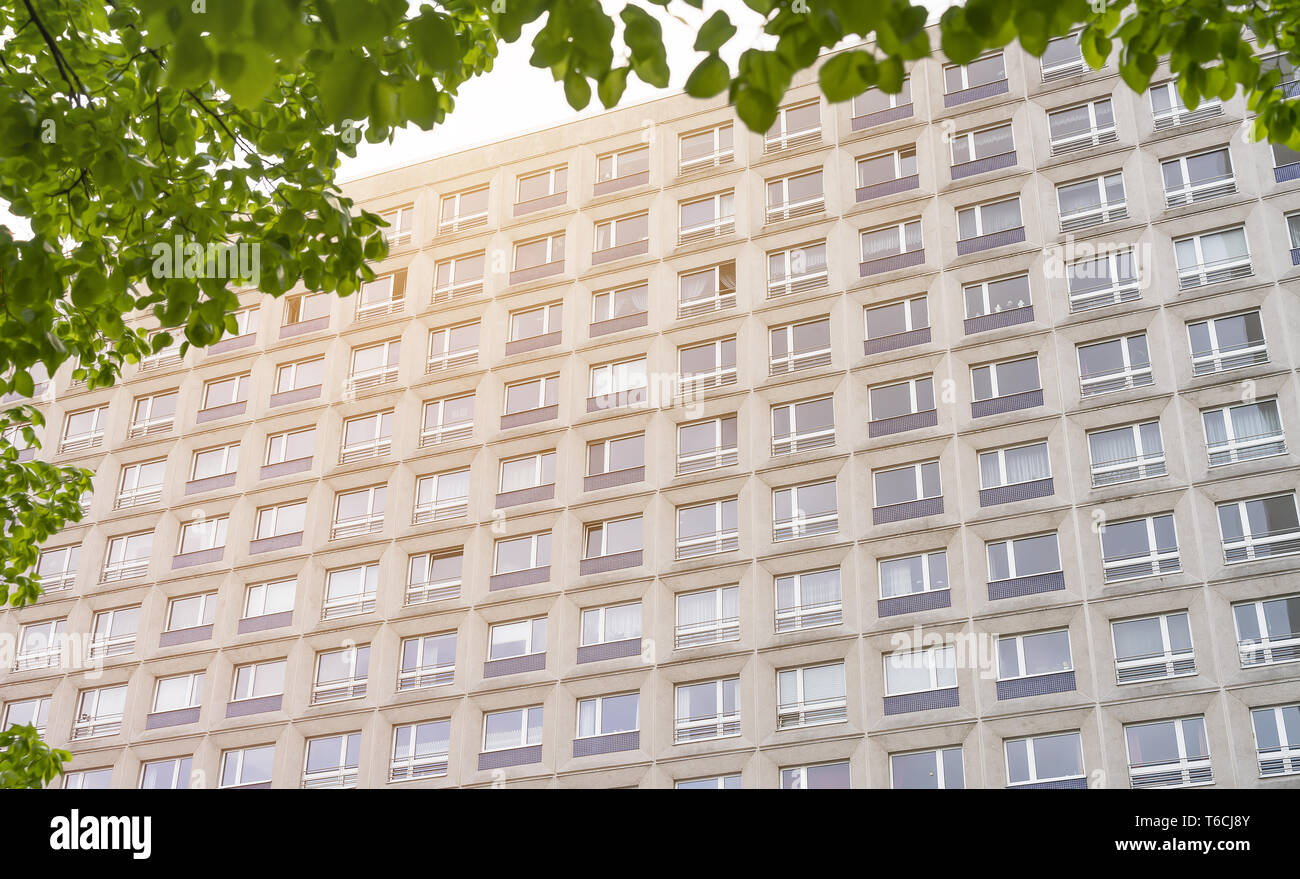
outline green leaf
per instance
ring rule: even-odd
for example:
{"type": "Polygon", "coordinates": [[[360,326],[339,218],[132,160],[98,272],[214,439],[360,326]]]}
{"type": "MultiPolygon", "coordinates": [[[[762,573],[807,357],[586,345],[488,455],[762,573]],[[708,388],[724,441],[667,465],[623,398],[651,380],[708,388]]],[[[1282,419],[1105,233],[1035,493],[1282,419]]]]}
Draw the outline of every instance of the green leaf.
{"type": "Polygon", "coordinates": [[[698,64],[686,81],[684,90],[687,94],[697,98],[710,98],[726,90],[731,80],[730,70],[725,62],[716,54],[711,54],[698,64]]]}
{"type": "Polygon", "coordinates": [[[737,30],[724,11],[718,10],[701,26],[693,47],[695,51],[713,54],[717,52],[722,46],[734,36],[737,30]]]}
{"type": "Polygon", "coordinates": [[[584,109],[590,101],[591,95],[591,88],[587,79],[583,76],[574,72],[571,72],[564,77],[564,88],[566,99],[572,108],[579,110],[584,109]]]}
{"type": "Polygon", "coordinates": [[[819,72],[819,82],[823,92],[831,102],[840,102],[850,100],[874,85],[876,80],[876,62],[867,52],[861,51],[843,52],[833,57],[822,66],[819,72]]]}

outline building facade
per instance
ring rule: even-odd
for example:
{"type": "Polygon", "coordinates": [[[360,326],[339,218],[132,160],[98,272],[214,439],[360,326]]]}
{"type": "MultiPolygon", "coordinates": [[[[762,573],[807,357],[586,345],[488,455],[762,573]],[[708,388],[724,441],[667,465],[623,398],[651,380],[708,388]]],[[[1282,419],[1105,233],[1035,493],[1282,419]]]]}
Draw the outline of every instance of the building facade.
{"type": "Polygon", "coordinates": [[[183,358],[167,350],[101,391],[55,376],[37,390],[48,421],[41,455],[96,472],[89,515],[44,547],[40,602],[0,613],[14,655],[0,672],[5,723],[34,722],[72,755],[66,786],[161,787],[1005,787],[1296,786],[1300,776],[1300,522],[1297,518],[1300,155],[1243,138],[1243,100],[1183,107],[1165,70],[1147,94],[1133,94],[1110,68],[1091,72],[1068,37],[1037,60],[1012,47],[963,66],[918,62],[902,92],[829,105],[810,74],[798,78],[769,134],[748,133],[725,104],[673,96],[359,180],[348,193],[393,223],[379,278],[354,297],[243,294],[239,334],[183,358]]]}

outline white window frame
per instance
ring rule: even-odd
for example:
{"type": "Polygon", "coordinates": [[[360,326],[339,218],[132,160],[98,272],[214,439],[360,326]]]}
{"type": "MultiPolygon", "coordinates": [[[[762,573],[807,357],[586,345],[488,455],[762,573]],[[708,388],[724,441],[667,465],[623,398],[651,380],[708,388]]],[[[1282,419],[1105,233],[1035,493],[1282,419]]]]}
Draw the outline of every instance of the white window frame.
{"type": "Polygon", "coordinates": [[[378,562],[373,562],[328,570],[325,575],[322,605],[322,618],[328,619],[365,613],[374,608],[377,594],[378,562]],[[330,598],[331,582],[335,576],[341,576],[360,571],[360,590],[354,593],[330,598]],[[373,569],[375,584],[374,589],[367,589],[373,569]]]}
{"type": "Polygon", "coordinates": [[[890,697],[958,688],[955,647],[948,645],[912,650],[896,650],[882,655],[883,675],[885,696],[890,697]],[[930,686],[908,690],[894,690],[890,678],[890,657],[918,657],[908,661],[928,672],[930,686]],[[951,671],[953,681],[949,684],[943,682],[940,677],[944,671],[951,671]]]}
{"type": "Polygon", "coordinates": [[[1231,564],[1279,557],[1300,553],[1300,526],[1293,531],[1255,536],[1252,532],[1250,518],[1247,512],[1247,505],[1253,502],[1289,497],[1295,510],[1300,518],[1300,505],[1295,491],[1216,503],[1216,519],[1220,524],[1221,540],[1226,564],[1231,564]],[[1221,511],[1226,508],[1235,509],[1243,536],[1230,542],[1222,534],[1221,511]]]}
{"type": "Polygon", "coordinates": [[[1173,788],[1213,784],[1212,764],[1209,749],[1209,742],[1204,717],[1200,715],[1125,724],[1123,728],[1126,750],[1126,759],[1132,788],[1173,788]],[[1154,764],[1134,764],[1128,734],[1130,728],[1162,726],[1166,724],[1172,725],[1179,757],[1176,761],[1154,764]],[[1183,725],[1186,721],[1199,721],[1205,738],[1207,755],[1194,758],[1188,755],[1186,736],[1183,725]]]}
{"type": "Polygon", "coordinates": [[[738,498],[724,498],[702,503],[675,507],[675,544],[677,559],[692,558],[730,551],[738,548],[739,528],[739,518],[735,531],[727,531],[724,527],[724,508],[727,503],[736,503],[738,512],[738,498]],[[714,513],[714,531],[710,534],[697,537],[683,538],[681,534],[681,511],[712,506],[714,513]],[[697,553],[696,548],[704,548],[697,553]]]}
{"type": "MultiPolygon", "coordinates": [[[[454,396],[425,401],[422,408],[421,421],[420,446],[422,447],[455,441],[471,437],[474,429],[474,418],[472,414],[468,421],[446,423],[447,404],[467,399],[474,401],[475,393],[454,396]],[[432,427],[428,426],[430,408],[436,408],[438,412],[437,423],[432,427]]],[[[475,407],[475,402],[471,402],[471,407],[475,407]]]]}
{"type": "Polygon", "coordinates": [[[381,484],[339,491],[334,496],[331,524],[330,539],[335,539],[372,533],[382,530],[386,509],[386,484],[381,484]],[[347,519],[340,519],[340,510],[344,497],[366,494],[366,511],[363,515],[347,519]]]}
{"type": "Polygon", "coordinates": [[[1115,658],[1117,684],[1121,686],[1133,683],[1143,683],[1177,677],[1196,675],[1194,638],[1191,631],[1190,616],[1187,610],[1177,610],[1146,616],[1110,620],[1112,650],[1115,658]],[[1115,626],[1127,623],[1147,622],[1153,620],[1158,621],[1161,636],[1162,652],[1157,654],[1142,654],[1126,658],[1120,658],[1116,637],[1115,626]],[[1190,646],[1185,650],[1174,650],[1170,628],[1170,618],[1180,615],[1186,617],[1190,646]],[[1154,673],[1157,666],[1160,673],[1154,673]]]}
{"type": "Polygon", "coordinates": [[[1102,556],[1103,578],[1106,584],[1145,577],[1160,576],[1181,571],[1181,562],[1176,520],[1172,513],[1160,513],[1114,523],[1114,525],[1122,525],[1140,521],[1145,524],[1147,535],[1147,553],[1144,555],[1106,560],[1104,542],[1102,544],[1102,556]],[[1158,547],[1155,526],[1155,520],[1169,516],[1174,535],[1174,550],[1161,552],[1158,547]],[[1144,565],[1143,569],[1134,573],[1118,574],[1113,573],[1116,569],[1125,570],[1139,564],[1144,565]],[[1166,569],[1165,565],[1171,561],[1173,566],[1166,569]]]}
{"type": "Polygon", "coordinates": [[[1278,397],[1267,397],[1248,403],[1231,404],[1204,409],[1200,411],[1210,467],[1222,466],[1233,463],[1284,454],[1287,450],[1285,427],[1282,423],[1281,409],[1278,397]],[[1232,412],[1252,406],[1260,407],[1270,403],[1278,414],[1279,430],[1272,434],[1238,436],[1232,412]],[[1209,435],[1207,416],[1218,412],[1222,419],[1227,440],[1223,443],[1214,444],[1209,435]]]}
{"type": "Polygon", "coordinates": [[[1167,473],[1165,449],[1159,419],[1150,421],[1105,428],[1087,432],[1085,437],[1088,445],[1091,480],[1093,488],[1158,477],[1167,473]],[[1101,463],[1094,459],[1091,440],[1094,435],[1128,430],[1132,436],[1135,452],[1134,458],[1101,463]],[[1148,453],[1143,442],[1142,428],[1152,424],[1156,425],[1160,449],[1158,453],[1148,453]]]}
{"type": "Polygon", "coordinates": [[[699,646],[740,639],[739,592],[738,583],[704,589],[677,593],[674,597],[674,618],[675,648],[679,649],[699,646]],[[709,594],[714,596],[714,617],[702,623],[685,623],[681,621],[682,599],[709,594]],[[735,590],[737,617],[725,617],[728,590],[735,590]]]}
{"type": "Polygon", "coordinates": [[[838,482],[834,478],[818,482],[800,484],[772,489],[773,535],[774,542],[828,534],[837,532],[839,523],[838,512],[838,482]],[[813,516],[805,516],[799,500],[800,491],[822,487],[830,484],[836,500],[836,510],[832,513],[813,516]],[[789,520],[777,518],[781,494],[790,493],[790,504],[793,515],[789,520]]]}
{"type": "Polygon", "coordinates": [[[1249,237],[1243,224],[1180,237],[1173,240],[1175,255],[1175,266],[1179,276],[1179,289],[1188,289],[1253,275],[1253,261],[1249,237]],[[1241,258],[1206,262],[1203,242],[1209,236],[1238,231],[1242,231],[1242,237],[1245,244],[1245,256],[1241,258]],[[1191,241],[1197,262],[1192,266],[1184,267],[1177,264],[1178,244],[1191,241]]]}
{"type": "Polygon", "coordinates": [[[1002,636],[997,639],[998,652],[997,678],[999,682],[1042,677],[1074,671],[1072,652],[1072,644],[1068,627],[1002,636]],[[1026,672],[1026,664],[1024,638],[1057,634],[1062,632],[1066,634],[1067,666],[1049,671],[1030,673],[1026,672]],[[1008,641],[1014,642],[1016,649],[1016,668],[1012,670],[1002,668],[1001,644],[1008,641]],[[1011,675],[1011,671],[1017,672],[1011,675]]]}
{"type": "Polygon", "coordinates": [[[1080,780],[1086,778],[1086,768],[1083,757],[1081,733],[1077,729],[1053,733],[1046,733],[1003,740],[1004,759],[1007,773],[1008,789],[1051,782],[1080,780]],[[1054,738],[1060,736],[1074,736],[1079,767],[1079,773],[1063,776],[1039,776],[1037,772],[1034,744],[1040,739],[1054,738]],[[1008,756],[1011,745],[1025,742],[1027,768],[1030,776],[1024,781],[1012,781],[1011,776],[1011,761],[1008,756]]]}
{"type": "Polygon", "coordinates": [[[397,679],[397,691],[402,692],[417,689],[445,686],[453,683],[456,669],[457,630],[403,638],[399,644],[399,667],[397,679]],[[452,646],[452,658],[450,663],[436,664],[426,664],[425,653],[430,641],[449,638],[452,646]],[[405,664],[408,644],[415,644],[416,662],[414,667],[408,668],[405,664]]]}
{"type": "Polygon", "coordinates": [[[713,680],[677,683],[674,687],[674,743],[678,744],[739,736],[741,731],[740,704],[740,677],[732,677],[713,680]],[[684,687],[693,687],[711,684],[715,687],[714,707],[716,713],[706,716],[681,717],[677,715],[678,691],[684,687]],[[728,684],[735,684],[735,711],[725,714],[725,692],[728,684]]]}
{"type": "Polygon", "coordinates": [[[1087,397],[1149,385],[1154,379],[1148,344],[1148,361],[1144,366],[1134,367],[1131,346],[1132,340],[1139,339],[1147,340],[1146,332],[1142,332],[1124,336],[1097,340],[1076,346],[1076,360],[1082,353],[1083,349],[1116,341],[1120,342],[1121,369],[1085,377],[1080,361],[1080,383],[1081,395],[1087,397]]]}
{"type": "Polygon", "coordinates": [[[1273,601],[1285,601],[1297,597],[1293,595],[1279,595],[1251,601],[1233,603],[1234,630],[1236,634],[1241,667],[1246,668],[1300,661],[1300,632],[1288,633],[1275,638],[1269,633],[1265,605],[1273,601]],[[1258,630],[1262,634],[1259,639],[1243,640],[1238,623],[1237,608],[1247,606],[1253,608],[1258,630]]]}

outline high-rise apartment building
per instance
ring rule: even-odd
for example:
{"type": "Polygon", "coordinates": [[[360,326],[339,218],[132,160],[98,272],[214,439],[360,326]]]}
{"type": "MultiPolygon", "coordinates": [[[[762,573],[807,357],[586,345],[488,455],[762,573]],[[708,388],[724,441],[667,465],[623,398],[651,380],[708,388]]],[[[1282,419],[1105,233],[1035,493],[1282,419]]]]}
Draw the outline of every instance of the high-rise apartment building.
{"type": "Polygon", "coordinates": [[[90,514],[44,547],[40,602],[0,613],[0,631],[17,645],[0,678],[5,723],[34,722],[73,756],[65,786],[1038,787],[1295,786],[1300,779],[1300,405],[1300,155],[1243,138],[1244,101],[1183,106],[1166,70],[1137,95],[1110,69],[1090,71],[1070,37],[1037,60],[1013,46],[963,66],[918,62],[901,93],[827,104],[811,75],[800,76],[767,135],[749,133],[724,103],[673,96],[369,177],[347,187],[359,204],[388,218],[392,251],[357,296],[243,294],[238,333],[199,353],[162,352],[112,388],[90,391],[59,373],[37,392],[47,419],[41,455],[96,471],[90,514]]]}

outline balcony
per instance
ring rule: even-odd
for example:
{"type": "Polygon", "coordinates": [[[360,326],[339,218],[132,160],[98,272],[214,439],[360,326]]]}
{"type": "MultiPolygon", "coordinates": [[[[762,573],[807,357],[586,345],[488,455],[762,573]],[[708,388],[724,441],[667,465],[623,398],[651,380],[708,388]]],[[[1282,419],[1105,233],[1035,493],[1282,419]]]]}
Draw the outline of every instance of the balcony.
{"type": "Polygon", "coordinates": [[[1025,241],[1025,230],[1023,226],[1012,228],[964,239],[959,239],[956,244],[957,250],[957,255],[961,256],[993,248],[1017,243],[1025,241]]]}
{"type": "Polygon", "coordinates": [[[769,358],[769,376],[775,376],[789,374],[800,370],[821,367],[830,365],[832,361],[832,352],[830,347],[798,351],[793,351],[784,355],[769,358]]]}
{"type": "Polygon", "coordinates": [[[1114,459],[1094,464],[1091,469],[1091,482],[1093,488],[1097,488],[1141,479],[1157,477],[1168,473],[1164,457],[1136,456],[1114,459]]]}
{"type": "Polygon", "coordinates": [[[841,600],[837,599],[830,601],[800,605],[784,608],[777,607],[775,619],[775,632],[781,633],[832,625],[838,625],[843,622],[843,609],[841,600]]]}
{"type": "Polygon", "coordinates": [[[739,546],[738,531],[729,531],[715,534],[683,539],[679,537],[675,549],[675,558],[679,560],[688,559],[736,550],[739,546]]]}
{"type": "Polygon", "coordinates": [[[449,685],[454,681],[455,664],[421,667],[413,669],[403,669],[399,672],[397,686],[399,692],[408,690],[449,685]]]}
{"type": "Polygon", "coordinates": [[[944,107],[948,108],[975,101],[1004,94],[1009,92],[1009,81],[1005,78],[964,89],[949,92],[944,95],[944,107]]]}
{"type": "Polygon", "coordinates": [[[738,451],[736,447],[722,448],[684,455],[678,454],[676,473],[682,475],[733,465],[738,462],[738,451]]]}
{"type": "Polygon", "coordinates": [[[1111,557],[1103,557],[1103,570],[1104,582],[1109,583],[1138,578],[1162,575],[1179,572],[1181,567],[1178,549],[1158,550],[1111,557]]]}
{"type": "Polygon", "coordinates": [[[384,456],[390,453],[392,446],[391,437],[377,437],[366,441],[343,447],[340,452],[339,459],[341,465],[384,456]]]}
{"type": "Polygon", "coordinates": [[[829,286],[829,274],[824,268],[817,271],[769,282],[767,290],[768,299],[799,293],[805,293],[824,288],[829,286]]]}
{"type": "Polygon", "coordinates": [[[397,782],[428,778],[444,777],[448,770],[448,752],[441,752],[432,754],[416,756],[400,760],[395,760],[390,763],[389,782],[397,782]]]}
{"type": "Polygon", "coordinates": [[[971,412],[972,418],[979,418],[1032,408],[1044,405],[1044,397],[1041,389],[1027,391],[981,400],[974,400],[971,405],[971,412]]]}
{"type": "Polygon", "coordinates": [[[735,231],[735,219],[734,215],[717,218],[707,223],[679,229],[677,244],[681,246],[730,234],[735,231]]]}
{"type": "Polygon", "coordinates": [[[736,302],[736,294],[734,290],[721,290],[716,294],[708,297],[679,302],[677,314],[678,319],[690,318],[723,310],[735,306],[736,302]]]}
{"type": "Polygon", "coordinates": [[[1223,542],[1224,561],[1229,564],[1263,559],[1292,554],[1300,552],[1300,530],[1294,528],[1266,531],[1249,535],[1241,539],[1223,542]]]}
{"type": "Polygon", "coordinates": [[[674,718],[674,744],[680,744],[740,735],[740,717],[738,711],[733,713],[678,717],[674,718]]]}
{"type": "Polygon", "coordinates": [[[330,539],[339,539],[379,532],[383,529],[384,514],[380,512],[336,521],[331,524],[330,539]]]}
{"type": "Polygon", "coordinates": [[[785,705],[778,705],[777,718],[777,730],[784,730],[847,721],[847,704],[843,696],[825,699],[813,700],[785,705]]]}
{"type": "Polygon", "coordinates": [[[1179,287],[1184,290],[1251,276],[1254,272],[1248,255],[1217,260],[1186,268],[1179,267],[1179,287]]]}
{"type": "Polygon", "coordinates": [[[473,432],[473,421],[467,421],[443,425],[435,425],[422,428],[418,446],[422,448],[470,438],[473,432]]]}
{"type": "Polygon", "coordinates": [[[462,587],[462,578],[458,577],[407,583],[405,593],[405,606],[453,599],[460,596],[462,587]]]}
{"type": "Polygon", "coordinates": [[[426,361],[425,374],[427,375],[447,370],[474,365],[477,361],[479,352],[477,345],[441,353],[430,354],[426,361]]]}
{"type": "Polygon", "coordinates": [[[1129,217],[1126,201],[1118,204],[1101,203],[1089,206],[1081,210],[1060,216],[1060,232],[1070,232],[1129,217]]]}
{"type": "Polygon", "coordinates": [[[825,209],[825,199],[822,194],[816,197],[797,202],[789,202],[777,205],[770,205],[766,208],[765,223],[773,223],[822,213],[825,209]]]}
{"type": "Polygon", "coordinates": [[[317,682],[313,685],[311,705],[316,705],[364,697],[367,693],[368,685],[367,678],[348,678],[337,680],[317,682]]]}
{"type": "Polygon", "coordinates": [[[1195,659],[1192,650],[1176,653],[1163,651],[1158,653],[1141,654],[1116,660],[1116,682],[1121,685],[1192,675],[1196,673],[1195,659]]]}
{"type": "MultiPolygon", "coordinates": [[[[834,426],[820,430],[801,434],[795,434],[785,437],[774,438],[771,447],[771,456],[778,456],[796,453],[833,446],[836,440],[834,426]]],[[[679,461],[679,475],[683,472],[679,461]]],[[[735,463],[734,459],[728,463],[735,463]]]]}
{"type": "Polygon", "coordinates": [[[430,297],[430,305],[435,305],[459,298],[467,298],[482,294],[484,290],[483,277],[452,283],[435,286],[430,297]]]}
{"type": "Polygon", "coordinates": [[[1286,454],[1287,447],[1284,435],[1281,431],[1240,436],[1227,443],[1209,446],[1209,466],[1214,467],[1277,455],[1286,454]]]}
{"type": "MultiPolygon", "coordinates": [[[[463,517],[468,513],[468,497],[454,497],[416,504],[413,511],[412,520],[412,525],[426,524],[432,522],[463,517]]],[[[380,524],[382,527],[382,516],[380,516],[380,524]]],[[[554,486],[550,486],[552,494],[554,486]]]]}
{"type": "Polygon", "coordinates": [[[1117,133],[1116,128],[1112,125],[1052,140],[1050,146],[1050,153],[1052,157],[1117,141],[1117,133]]]}
{"type": "Polygon", "coordinates": [[[1017,163],[1017,154],[1015,150],[1006,152],[952,165],[950,171],[952,180],[958,180],[1013,166],[1017,163]]]}
{"type": "Polygon", "coordinates": [[[1195,110],[1190,110],[1180,105],[1176,104],[1169,109],[1153,113],[1153,126],[1156,131],[1160,131],[1180,125],[1204,120],[1220,115],[1223,111],[1221,102],[1215,98],[1201,102],[1195,110]]]}
{"type": "Polygon", "coordinates": [[[1165,761],[1159,762],[1130,764],[1130,773],[1132,788],[1159,788],[1182,787],[1213,784],[1212,764],[1207,756],[1202,758],[1187,758],[1172,762],[1165,761]]]}
{"type": "Polygon", "coordinates": [[[1209,351],[1193,351],[1192,359],[1194,375],[1199,376],[1267,363],[1269,359],[1266,344],[1262,341],[1255,343],[1249,342],[1239,345],[1216,348],[1209,351]]]}
{"type": "Polygon", "coordinates": [[[1246,668],[1296,661],[1300,660],[1300,631],[1290,633],[1273,635],[1260,639],[1247,639],[1238,641],[1238,650],[1241,667],[1246,668]]]}
{"type": "Polygon", "coordinates": [[[1106,285],[1070,291],[1070,312],[1073,314],[1097,308],[1139,299],[1141,295],[1138,279],[1122,279],[1112,282],[1108,278],[1106,285]]]}
{"type": "Polygon", "coordinates": [[[773,525],[772,540],[776,542],[834,533],[838,531],[838,515],[836,511],[818,516],[808,516],[785,520],[776,520],[773,525]]]}
{"type": "Polygon", "coordinates": [[[683,649],[730,641],[738,640],[740,635],[740,617],[730,617],[706,620],[701,622],[676,625],[674,635],[674,648],[683,649]]]}
{"type": "Polygon", "coordinates": [[[1166,192],[1166,206],[1170,208],[1183,206],[1230,194],[1236,192],[1235,178],[1232,174],[1229,174],[1192,183],[1177,190],[1166,192]]]}

